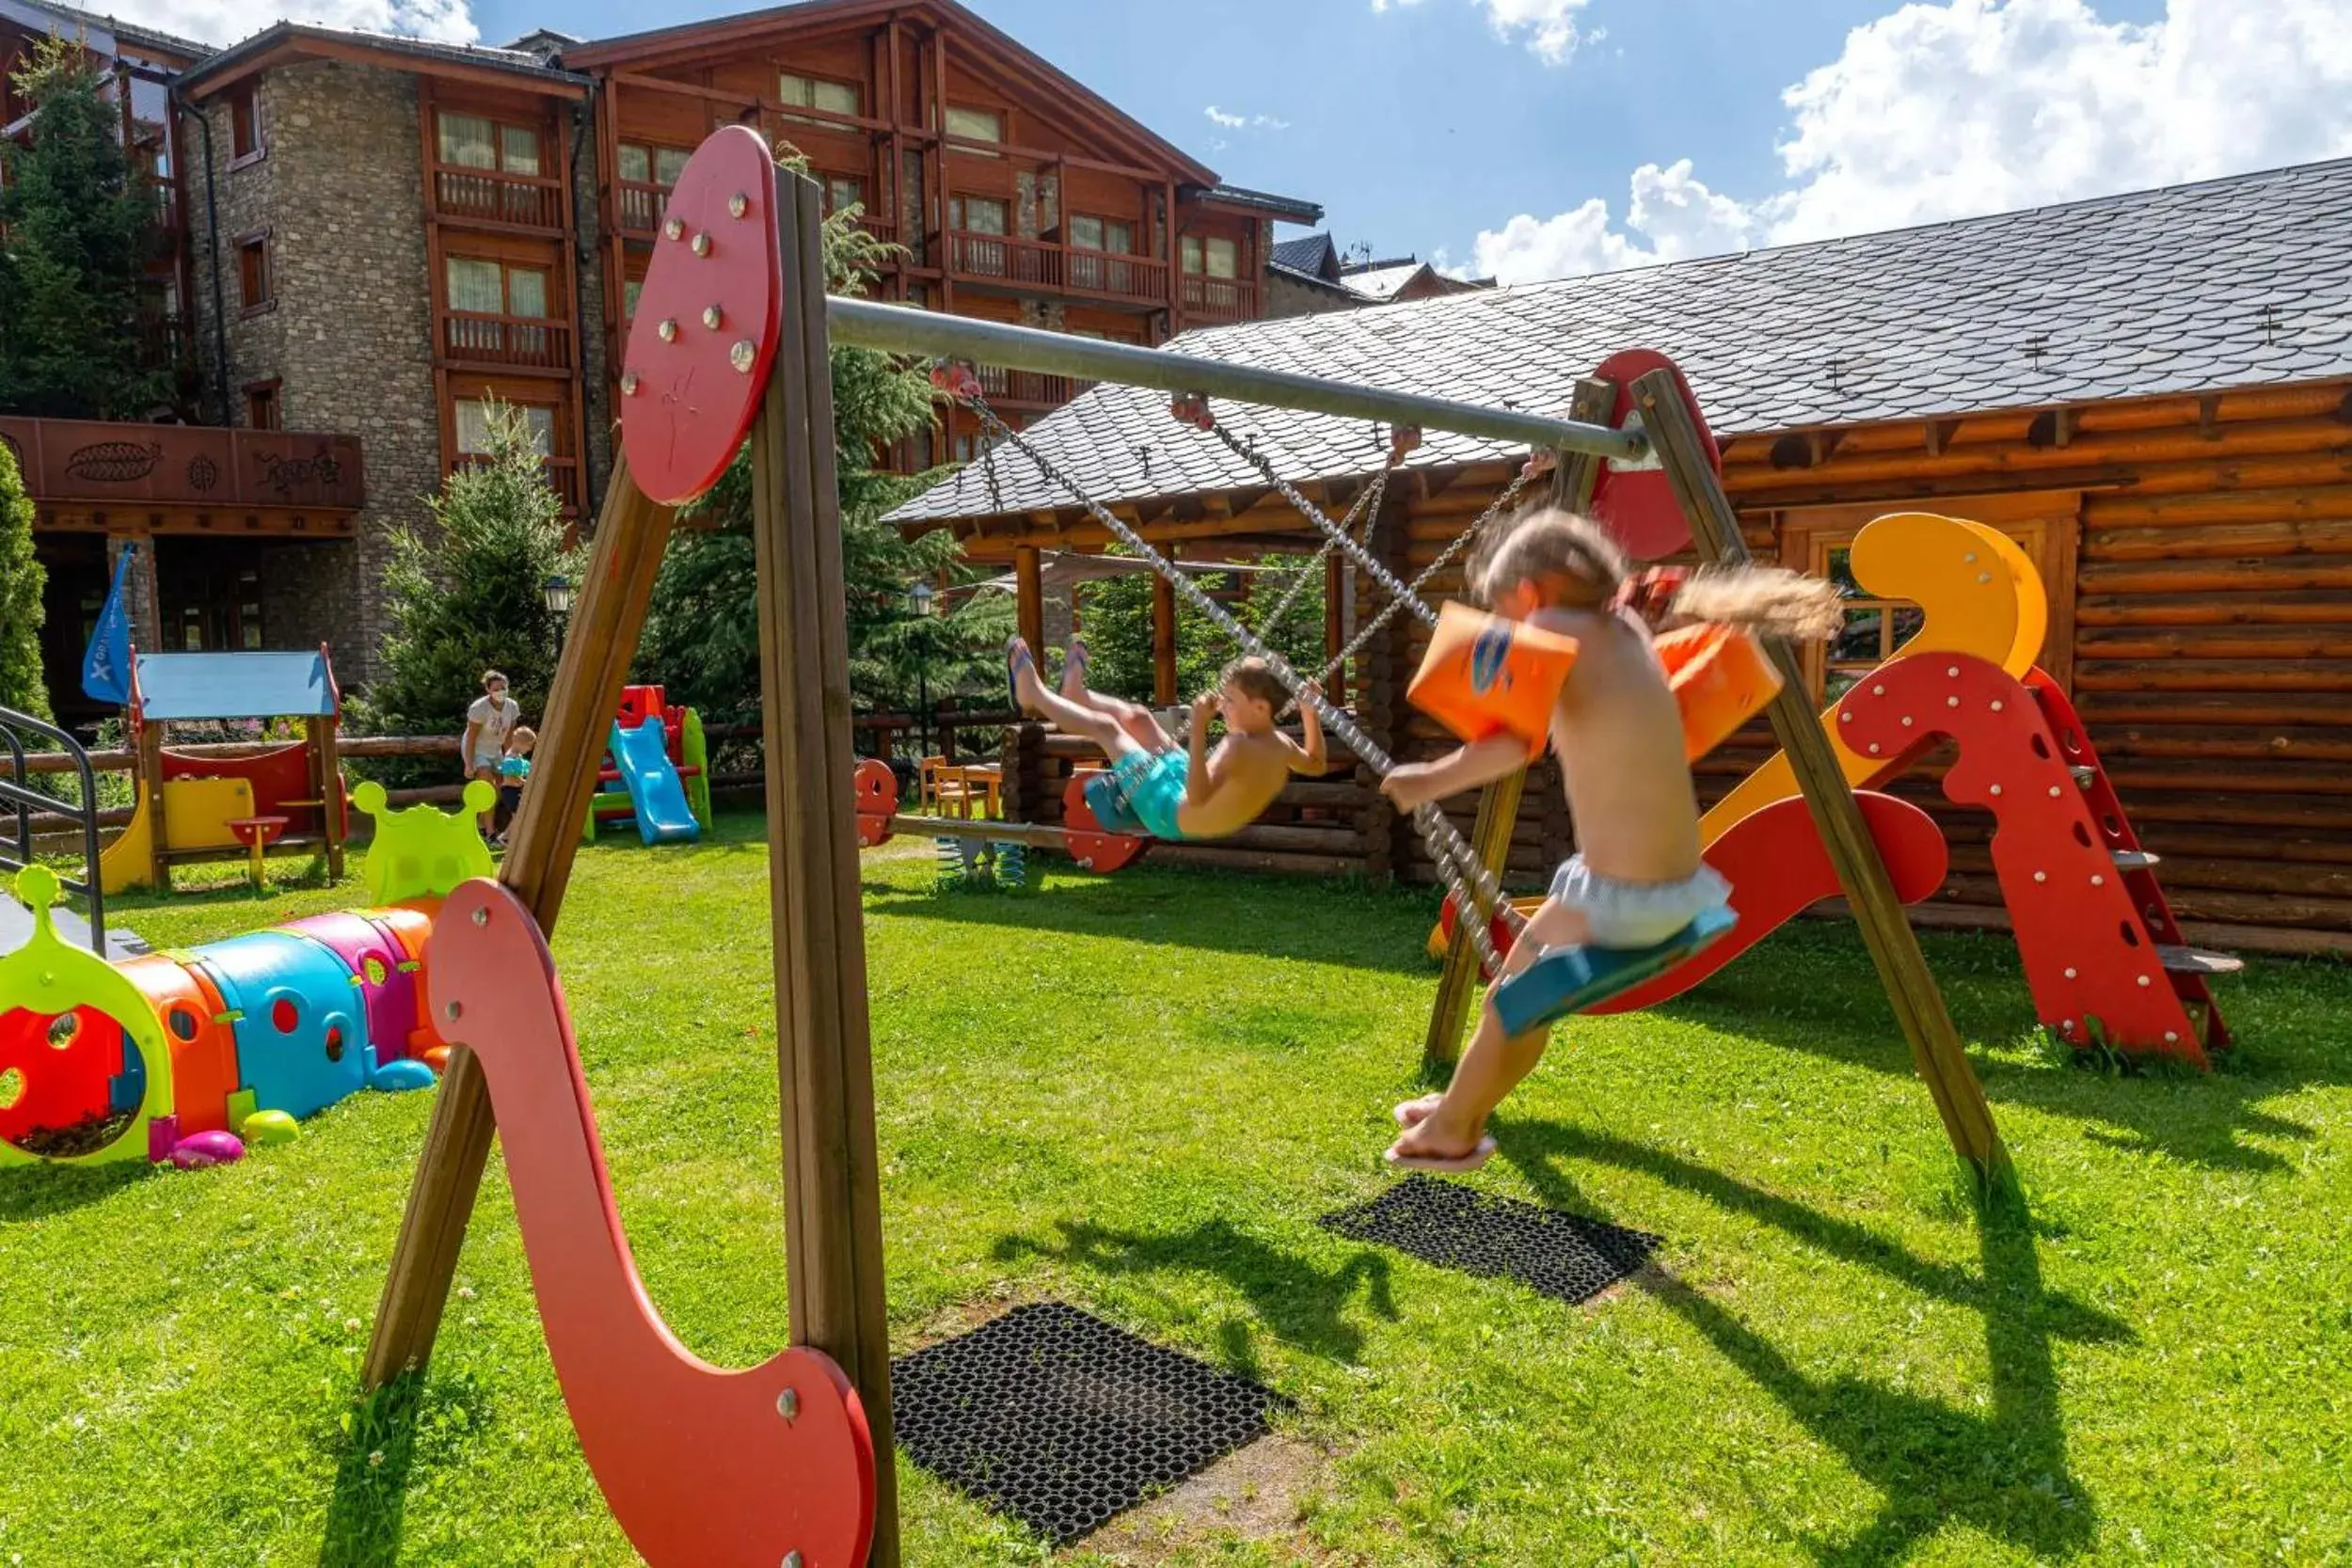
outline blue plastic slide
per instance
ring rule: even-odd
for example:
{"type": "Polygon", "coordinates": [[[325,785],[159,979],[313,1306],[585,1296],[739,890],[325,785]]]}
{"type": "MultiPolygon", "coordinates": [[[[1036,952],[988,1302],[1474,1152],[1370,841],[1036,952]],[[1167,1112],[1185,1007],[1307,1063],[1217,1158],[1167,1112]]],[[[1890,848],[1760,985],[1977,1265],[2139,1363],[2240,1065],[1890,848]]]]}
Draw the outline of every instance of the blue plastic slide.
{"type": "Polygon", "coordinates": [[[641,839],[644,845],[698,841],[701,830],[689,806],[680,777],[666,753],[664,726],[657,715],[631,731],[615,722],[610,743],[611,753],[632,804],[641,839]]]}

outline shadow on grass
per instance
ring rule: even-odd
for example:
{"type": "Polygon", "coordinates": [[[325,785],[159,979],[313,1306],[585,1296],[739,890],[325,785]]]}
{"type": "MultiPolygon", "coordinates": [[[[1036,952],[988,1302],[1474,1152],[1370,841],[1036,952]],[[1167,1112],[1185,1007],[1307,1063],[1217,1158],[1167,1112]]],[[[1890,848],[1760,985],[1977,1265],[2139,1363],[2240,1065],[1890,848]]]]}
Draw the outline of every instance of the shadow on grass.
{"type": "Polygon", "coordinates": [[[36,1220],[84,1208],[156,1173],[144,1158],[118,1164],[74,1166],[48,1164],[20,1167],[0,1174],[0,1226],[36,1220]]]}
{"type": "Polygon", "coordinates": [[[2022,1216],[1992,1213],[1979,1226],[1981,1274],[1975,1276],[1922,1259],[1871,1232],[1657,1148],[1552,1123],[1518,1123],[1501,1132],[1503,1153],[1549,1203],[1606,1218],[1559,1166],[1569,1159],[1588,1159],[1633,1169],[1762,1221],[1837,1258],[1983,1314],[1992,1408],[1982,1416],[1851,1376],[1814,1377],[1723,1306],[1681,1281],[1654,1269],[1636,1276],[1643,1289],[1690,1324],[1882,1496],[1877,1516],[1850,1539],[1808,1543],[1816,1560],[1844,1568],[1899,1562],[1953,1520],[2039,1557],[2063,1558],[2085,1550],[2096,1536],[2096,1506],[2069,1469],[2052,1339],[2131,1341],[2130,1328],[2106,1314],[2042,1289],[2031,1227],[2022,1216]]]}
{"type": "Polygon", "coordinates": [[[389,1568],[399,1557],[408,1473],[414,1461],[419,1417],[425,1401],[426,1375],[421,1371],[406,1373],[356,1403],[340,1457],[319,1559],[321,1568],[389,1568]]]}
{"type": "MultiPolygon", "coordinates": [[[[2284,1173],[2293,1163],[2249,1139],[2309,1140],[2313,1130],[2259,1108],[2258,1101],[2310,1085],[2352,1085],[2352,1062],[2331,1048],[2335,1019],[2352,989],[2316,974],[2307,988],[2297,966],[2255,969],[2250,982],[2225,983],[2218,999],[2225,1017],[2259,1000],[2265,1022],[2205,1074],[2156,1062],[2121,1072],[2060,1046],[2026,1065],[1971,1054],[1989,1100],[2106,1127],[2091,1136],[2123,1151],[2158,1153],[2221,1170],[2284,1173]]],[[[1862,946],[1848,927],[1824,924],[1777,933],[1768,941],[1779,960],[1735,965],[1661,1010],[1666,1015],[1780,1048],[1893,1074],[1913,1074],[1910,1051],[1862,946]],[[1806,984],[1787,986],[1793,960],[1802,963],[1806,984]]],[[[1993,934],[1934,933],[1927,947],[1956,1024],[1964,1039],[2016,1039],[2033,1030],[2033,1012],[2010,939],[1993,934]]]]}
{"type": "MultiPolygon", "coordinates": [[[[992,1255],[1000,1262],[1038,1256],[1100,1274],[1116,1275],[1184,1272],[1209,1274],[1224,1279],[1248,1300],[1257,1320],[1284,1343],[1350,1365],[1359,1358],[1364,1335],[1345,1315],[1345,1308],[1361,1293],[1371,1310],[1391,1323],[1397,1320],[1387,1256],[1371,1249],[1359,1249],[1330,1273],[1217,1218],[1184,1230],[1154,1234],[1118,1230],[1086,1222],[1062,1224],[1057,1243],[1014,1234],[998,1239],[992,1255]]],[[[1255,1357],[1239,1324],[1228,1324],[1223,1346],[1233,1370],[1256,1376],[1255,1357]]]]}
{"type": "Polygon", "coordinates": [[[321,1568],[388,1568],[400,1559],[409,1477],[420,1463],[429,1467],[485,1425],[486,1396],[471,1375],[437,1379],[422,1371],[411,1371],[351,1403],[346,1426],[326,1442],[337,1462],[336,1484],[328,1508],[319,1560],[321,1568]]]}

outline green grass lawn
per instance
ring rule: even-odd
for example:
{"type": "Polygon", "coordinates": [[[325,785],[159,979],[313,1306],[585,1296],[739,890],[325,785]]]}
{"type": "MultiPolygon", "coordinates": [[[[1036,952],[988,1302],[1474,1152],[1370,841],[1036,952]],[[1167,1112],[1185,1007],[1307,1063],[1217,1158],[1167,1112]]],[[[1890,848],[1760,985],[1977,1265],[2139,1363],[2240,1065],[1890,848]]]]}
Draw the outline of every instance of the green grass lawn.
{"type": "MultiPolygon", "coordinates": [[[[1497,1121],[1502,1151],[1476,1184],[1664,1235],[1655,1270],[1581,1308],[1331,1236],[1315,1217],[1382,1191],[1388,1106],[1412,1088],[1435,969],[1422,955],[1428,898],[1142,868],[1100,881],[1055,870],[1042,893],[934,895],[928,845],[868,855],[866,909],[893,1333],[907,1347],[1048,1295],[1271,1385],[1296,1403],[1270,1494],[1134,1530],[1074,1561],[1417,1563],[2344,1562],[2352,1557],[2352,971],[2261,963],[2220,991],[2242,1049],[2212,1076],[2089,1071],[2040,1043],[2012,956],[2001,941],[1935,935],[1927,946],[2018,1162],[2032,1218],[1979,1227],[1859,943],[1842,926],[1791,930],[1666,1010],[1579,1023],[1497,1121]]],[[[356,1370],[432,1104],[415,1096],[357,1098],[234,1168],[195,1174],[18,1172],[0,1183],[0,1564],[610,1563],[633,1560],[579,1455],[540,1334],[510,1200],[495,1156],[430,1377],[396,1420],[355,1405],[356,1370]]],[[[622,1212],[649,1290],[683,1340],[712,1360],[748,1365],[782,1344],[786,1309],[764,847],[738,817],[708,846],[586,850],[556,940],[622,1212]]],[[[1035,1562],[1038,1542],[902,1464],[908,1560],[922,1565],[1035,1562]]],[[[130,904],[122,918],[157,944],[185,944],[358,900],[350,885],[130,904]]]]}

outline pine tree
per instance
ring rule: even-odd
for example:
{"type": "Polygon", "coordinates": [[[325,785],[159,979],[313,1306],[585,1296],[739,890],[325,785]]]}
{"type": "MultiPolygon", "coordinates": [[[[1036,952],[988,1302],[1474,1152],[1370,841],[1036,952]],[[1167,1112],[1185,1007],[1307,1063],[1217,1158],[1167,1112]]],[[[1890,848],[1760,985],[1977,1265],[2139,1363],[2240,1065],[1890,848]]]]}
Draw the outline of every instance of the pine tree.
{"type": "Polygon", "coordinates": [[[487,452],[480,462],[452,472],[430,505],[438,529],[429,535],[404,529],[393,536],[393,559],[386,579],[393,626],[382,648],[385,674],[368,691],[358,721],[383,734],[457,734],[485,670],[501,670],[530,723],[542,717],[564,631],[561,619],[546,606],[545,582],[555,574],[578,578],[579,564],[564,546],[560,499],[549,484],[527,419],[519,409],[493,403],[487,415],[487,452]]]}
{"type": "Polygon", "coordinates": [[[46,720],[52,716],[43,672],[40,632],[42,625],[45,573],[35,554],[32,533],[34,508],[25,492],[14,454],[7,442],[0,442],[0,705],[46,720]]]}
{"type": "MultiPolygon", "coordinates": [[[[1148,704],[1154,699],[1154,664],[1152,616],[1154,577],[1146,571],[1087,586],[1080,603],[1080,618],[1090,656],[1089,681],[1097,689],[1148,704]]],[[[1269,555],[1257,564],[1267,569],[1245,575],[1242,595],[1226,608],[1303,675],[1313,675],[1324,663],[1324,601],[1320,565],[1278,626],[1265,625],[1311,558],[1269,555]]],[[[1176,600],[1177,695],[1184,702],[1209,689],[1225,664],[1244,652],[1224,630],[1180,594],[1176,600]]],[[[1204,588],[1216,586],[1213,574],[1199,577],[1204,588]]]]}
{"type": "Polygon", "coordinates": [[[16,89],[35,109],[29,147],[0,141],[8,180],[0,194],[0,225],[8,233],[0,253],[0,412],[56,418],[135,418],[169,396],[169,377],[143,364],[138,308],[145,268],[154,239],[154,213],[119,138],[119,109],[102,96],[103,77],[80,46],[54,36],[38,42],[13,79],[16,89]]]}

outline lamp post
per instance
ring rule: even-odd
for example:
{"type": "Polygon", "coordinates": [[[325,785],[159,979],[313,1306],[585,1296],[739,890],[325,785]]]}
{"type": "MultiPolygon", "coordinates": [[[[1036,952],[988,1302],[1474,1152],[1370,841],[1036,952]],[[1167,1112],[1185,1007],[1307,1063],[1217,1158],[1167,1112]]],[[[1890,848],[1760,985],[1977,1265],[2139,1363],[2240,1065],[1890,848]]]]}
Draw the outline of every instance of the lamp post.
{"type": "MultiPolygon", "coordinates": [[[[930,750],[930,712],[928,692],[929,633],[919,633],[914,647],[917,664],[918,698],[918,746],[922,757],[929,757],[930,750]]],[[[918,622],[930,620],[934,611],[935,593],[929,581],[917,578],[908,589],[908,601],[913,615],[918,622]]]]}
{"type": "Polygon", "coordinates": [[[560,621],[567,621],[573,607],[574,584],[563,575],[555,574],[545,578],[542,585],[543,599],[548,613],[560,621]]]}

